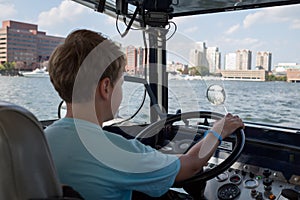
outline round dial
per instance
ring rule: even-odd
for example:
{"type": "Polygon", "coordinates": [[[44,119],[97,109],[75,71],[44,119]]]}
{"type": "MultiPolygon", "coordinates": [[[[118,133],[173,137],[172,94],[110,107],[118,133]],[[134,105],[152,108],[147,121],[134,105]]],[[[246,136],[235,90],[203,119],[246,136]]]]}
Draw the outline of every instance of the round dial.
{"type": "Polygon", "coordinates": [[[236,174],[232,175],[229,179],[230,182],[238,185],[239,184],[241,183],[242,179],[240,175],[236,174]]]}
{"type": "Polygon", "coordinates": [[[245,179],[244,186],[246,188],[252,189],[257,187],[258,185],[258,181],[254,179],[247,179],[246,181],[245,179]]]}
{"type": "Polygon", "coordinates": [[[240,194],[240,190],[236,184],[228,183],[226,184],[225,184],[218,189],[218,198],[221,200],[232,200],[236,198],[240,194]]]}

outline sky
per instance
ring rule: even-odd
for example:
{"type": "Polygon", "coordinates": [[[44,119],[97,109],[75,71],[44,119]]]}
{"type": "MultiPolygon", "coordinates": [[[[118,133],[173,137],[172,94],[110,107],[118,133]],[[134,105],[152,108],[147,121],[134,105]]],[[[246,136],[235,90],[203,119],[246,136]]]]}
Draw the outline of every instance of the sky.
{"type": "MultiPolygon", "coordinates": [[[[218,47],[222,57],[221,61],[223,64],[225,54],[234,52],[239,49],[248,49],[252,51],[252,69],[254,65],[256,51],[268,51],[272,53],[272,66],[282,63],[300,63],[300,5],[295,5],[240,11],[176,18],[171,20],[177,25],[177,31],[168,41],[168,51],[170,48],[170,58],[175,61],[188,60],[188,56],[184,50],[192,48],[196,42],[205,42],[207,47],[218,47]]],[[[85,28],[100,32],[114,40],[118,40],[122,43],[139,43],[142,47],[141,31],[135,30],[131,30],[128,36],[122,39],[117,31],[115,19],[104,14],[98,13],[91,9],[69,0],[45,0],[41,1],[31,0],[0,0],[0,20],[14,20],[29,23],[38,24],[39,31],[46,31],[48,35],[62,36],[65,37],[73,30],[81,28],[85,28]]],[[[172,23],[167,37],[170,37],[175,29],[172,23]]],[[[118,22],[121,32],[125,29],[120,22],[118,22]]]]}

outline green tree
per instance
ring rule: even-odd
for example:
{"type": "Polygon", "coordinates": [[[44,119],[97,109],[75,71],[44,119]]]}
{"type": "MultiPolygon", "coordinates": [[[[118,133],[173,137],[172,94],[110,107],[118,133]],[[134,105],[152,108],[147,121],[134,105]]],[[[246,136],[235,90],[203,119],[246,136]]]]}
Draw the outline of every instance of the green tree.
{"type": "Polygon", "coordinates": [[[275,77],[272,73],[272,75],[266,75],[266,81],[273,81],[271,80],[275,79],[275,77]]]}
{"type": "Polygon", "coordinates": [[[280,76],[279,78],[278,76],[278,81],[287,81],[287,77],[285,76],[280,76]]]}
{"type": "Polygon", "coordinates": [[[5,66],[1,64],[0,65],[0,71],[1,71],[5,70],[5,66]]]}
{"type": "Polygon", "coordinates": [[[209,69],[205,66],[199,66],[197,67],[199,72],[201,76],[206,76],[210,74],[209,71],[209,69]]]}
{"type": "Polygon", "coordinates": [[[285,76],[276,76],[272,74],[271,75],[267,75],[266,77],[266,81],[286,81],[287,79],[287,77],[285,76]]]}
{"type": "Polygon", "coordinates": [[[8,70],[6,71],[13,70],[15,67],[15,62],[5,62],[4,64],[3,62],[1,69],[3,68],[3,70],[8,70]]]}
{"type": "Polygon", "coordinates": [[[200,76],[200,74],[199,70],[195,67],[190,67],[189,70],[189,74],[193,76],[200,76]]]}
{"type": "Polygon", "coordinates": [[[205,76],[209,75],[209,69],[207,67],[203,66],[196,66],[189,68],[189,70],[191,75],[200,76],[205,76]]]}
{"type": "Polygon", "coordinates": [[[16,69],[15,68],[15,62],[6,62],[1,64],[0,65],[0,69],[1,75],[16,75],[18,74],[16,69]]]}
{"type": "Polygon", "coordinates": [[[177,69],[178,72],[182,73],[184,71],[181,69],[177,69]]]}

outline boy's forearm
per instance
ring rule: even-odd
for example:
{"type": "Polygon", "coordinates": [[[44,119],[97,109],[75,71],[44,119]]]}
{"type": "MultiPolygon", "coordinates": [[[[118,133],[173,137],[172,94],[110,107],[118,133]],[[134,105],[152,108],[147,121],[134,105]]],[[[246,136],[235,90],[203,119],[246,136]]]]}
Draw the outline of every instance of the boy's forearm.
{"type": "Polygon", "coordinates": [[[202,170],[202,167],[206,165],[208,161],[215,151],[219,143],[218,139],[212,134],[208,134],[205,138],[196,144],[185,154],[180,156],[181,167],[179,172],[176,178],[176,181],[180,181],[184,180],[193,176],[197,173],[202,170]]]}

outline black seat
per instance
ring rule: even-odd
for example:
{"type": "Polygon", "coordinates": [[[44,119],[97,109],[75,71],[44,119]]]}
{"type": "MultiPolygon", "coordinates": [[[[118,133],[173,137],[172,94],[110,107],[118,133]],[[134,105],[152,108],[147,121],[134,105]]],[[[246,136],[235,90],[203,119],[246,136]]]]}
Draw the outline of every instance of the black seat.
{"type": "Polygon", "coordinates": [[[0,200],[47,199],[63,199],[62,188],[58,180],[51,156],[48,145],[46,141],[42,127],[34,115],[27,110],[19,106],[6,102],[0,101],[0,185],[0,200]]]}

